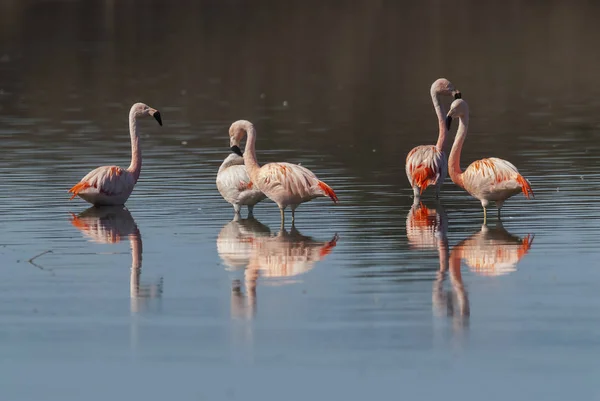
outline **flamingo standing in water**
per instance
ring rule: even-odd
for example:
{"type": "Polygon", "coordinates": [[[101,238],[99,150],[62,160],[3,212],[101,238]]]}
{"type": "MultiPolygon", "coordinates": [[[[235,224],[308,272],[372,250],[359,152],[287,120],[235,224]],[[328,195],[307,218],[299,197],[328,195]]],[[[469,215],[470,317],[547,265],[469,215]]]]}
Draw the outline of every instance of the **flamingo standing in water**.
{"type": "Polygon", "coordinates": [[[414,148],[408,153],[406,160],[406,173],[410,184],[413,189],[414,199],[419,199],[424,190],[429,186],[435,186],[436,190],[436,197],[439,197],[441,186],[447,175],[447,158],[444,151],[448,129],[445,123],[445,111],[440,101],[440,95],[454,96],[455,100],[461,97],[461,93],[455,88],[451,82],[444,78],[439,78],[431,86],[430,93],[438,120],[439,128],[438,140],[435,146],[431,145],[421,145],[414,148]]]}
{"type": "Polygon", "coordinates": [[[254,205],[267,197],[259,189],[254,186],[247,173],[243,157],[232,152],[223,162],[218,171],[216,181],[217,189],[225,200],[233,205],[235,214],[239,216],[242,205],[247,205],[248,209],[248,217],[252,217],[254,205]]]}
{"type": "Polygon", "coordinates": [[[318,179],[314,173],[302,166],[283,162],[266,164],[261,167],[258,163],[255,152],[256,130],[251,122],[244,120],[239,120],[232,124],[229,131],[231,150],[243,158],[247,172],[251,180],[265,195],[276,203],[280,209],[282,225],[284,221],[284,209],[290,206],[292,213],[292,224],[295,220],[295,209],[302,203],[307,202],[315,198],[328,196],[337,204],[338,199],[334,191],[326,184],[318,179]],[[239,145],[245,135],[247,135],[246,151],[242,154],[239,145]]]}
{"type": "Polygon", "coordinates": [[[143,103],[137,103],[132,106],[129,115],[129,121],[131,141],[132,156],[130,166],[126,169],[116,166],[104,166],[96,168],[82,178],[80,182],[71,188],[68,192],[73,194],[70,200],[77,196],[90,203],[96,206],[121,205],[125,203],[132,192],[135,185],[140,175],[142,160],[141,150],[139,144],[139,135],[137,131],[137,118],[145,116],[153,116],[162,127],[162,121],[159,111],[143,103]]]}
{"type": "Polygon", "coordinates": [[[457,99],[452,104],[446,120],[448,130],[453,118],[459,117],[459,127],[451,151],[449,159],[449,173],[453,182],[464,189],[470,194],[481,201],[484,213],[484,224],[486,224],[487,210],[490,201],[494,201],[498,209],[498,218],[500,218],[500,212],[505,200],[521,192],[529,199],[534,196],[529,181],[522,176],[514,165],[505,160],[497,158],[486,158],[475,161],[463,172],[460,167],[460,159],[462,147],[466,138],[469,121],[469,108],[467,102],[461,99],[457,99]]]}

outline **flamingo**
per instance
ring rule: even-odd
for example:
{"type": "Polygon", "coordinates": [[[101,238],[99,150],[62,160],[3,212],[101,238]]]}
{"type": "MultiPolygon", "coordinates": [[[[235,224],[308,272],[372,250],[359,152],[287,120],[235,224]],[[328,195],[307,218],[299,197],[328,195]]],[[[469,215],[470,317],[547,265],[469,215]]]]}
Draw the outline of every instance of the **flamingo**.
{"type": "Polygon", "coordinates": [[[217,189],[225,200],[233,205],[235,214],[239,216],[242,205],[247,205],[249,218],[253,215],[253,209],[255,204],[267,198],[262,192],[254,186],[247,173],[244,164],[244,158],[237,154],[232,153],[222,163],[218,171],[216,181],[217,189]]]}
{"type": "Polygon", "coordinates": [[[129,121],[131,141],[132,156],[130,166],[126,169],[116,166],[105,166],[99,167],[93,170],[81,179],[79,183],[72,187],[68,192],[73,194],[71,200],[77,196],[90,203],[96,206],[106,206],[110,205],[114,206],[123,205],[129,197],[140,175],[142,160],[141,150],[139,144],[139,135],[137,129],[137,118],[145,116],[153,116],[162,127],[162,121],[159,111],[143,103],[135,103],[131,108],[129,115],[129,121]]]}
{"type": "Polygon", "coordinates": [[[421,145],[414,148],[408,153],[406,160],[406,173],[410,184],[413,189],[414,199],[419,199],[424,190],[429,186],[435,186],[436,190],[436,197],[439,197],[441,186],[447,175],[447,157],[444,151],[446,140],[448,130],[445,123],[445,111],[440,101],[440,95],[454,96],[455,99],[461,98],[461,92],[456,89],[451,82],[444,78],[439,78],[431,85],[430,92],[436,114],[438,119],[439,129],[438,140],[435,146],[431,145],[421,145]]]}
{"type": "Polygon", "coordinates": [[[505,160],[493,157],[481,159],[471,163],[463,173],[460,167],[460,159],[462,147],[466,138],[469,121],[469,108],[467,102],[462,99],[456,99],[452,104],[446,120],[448,130],[453,118],[459,117],[459,127],[451,151],[449,159],[449,174],[453,182],[481,201],[484,214],[484,224],[486,224],[487,210],[490,201],[495,201],[498,211],[498,218],[500,218],[501,209],[505,200],[521,192],[528,200],[534,196],[529,181],[522,176],[514,165],[505,160]]]}
{"type": "Polygon", "coordinates": [[[284,209],[290,206],[292,213],[292,224],[295,220],[295,209],[302,203],[310,201],[315,198],[329,196],[335,204],[339,201],[333,189],[318,179],[314,173],[302,166],[283,162],[265,164],[261,167],[258,163],[255,152],[256,130],[251,122],[244,120],[239,120],[232,124],[229,131],[231,150],[239,156],[243,156],[246,169],[251,180],[265,195],[276,203],[280,210],[282,225],[284,221],[284,209]],[[243,155],[238,145],[246,134],[247,136],[246,150],[243,155]]]}

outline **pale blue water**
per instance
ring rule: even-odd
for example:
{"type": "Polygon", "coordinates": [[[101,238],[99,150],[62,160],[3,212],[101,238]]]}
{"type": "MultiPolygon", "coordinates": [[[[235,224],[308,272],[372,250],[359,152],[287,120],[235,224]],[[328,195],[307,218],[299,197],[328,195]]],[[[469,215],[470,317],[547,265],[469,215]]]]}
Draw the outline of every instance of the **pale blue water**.
{"type": "MultiPolygon", "coordinates": [[[[159,1],[157,7],[81,2],[19,4],[7,1],[4,6],[13,23],[4,25],[0,51],[0,176],[0,395],[6,400],[205,399],[434,399],[600,399],[596,384],[599,311],[600,178],[596,156],[600,150],[594,75],[586,69],[573,73],[592,56],[580,49],[542,70],[545,49],[568,49],[567,44],[540,39],[547,23],[582,46],[595,6],[574,7],[562,24],[555,24],[560,6],[545,5],[546,19],[531,16],[539,9],[515,1],[504,23],[530,32],[523,40],[526,55],[520,53],[518,32],[482,28],[480,22],[442,23],[443,32],[471,47],[465,51],[442,46],[445,63],[435,64],[441,32],[428,32],[420,48],[397,30],[417,29],[449,11],[431,1],[401,12],[393,5],[297,8],[290,23],[279,22],[290,10],[260,6],[226,7],[207,2],[188,8],[159,1]],[[421,209],[411,211],[412,199],[404,172],[404,156],[416,144],[435,142],[435,122],[427,90],[440,74],[452,80],[471,104],[472,118],[462,164],[491,154],[512,161],[531,182],[537,198],[529,202],[520,195],[506,202],[501,226],[493,214],[484,228],[480,204],[447,180],[439,203],[427,192],[421,209]],[[299,207],[294,232],[289,222],[281,233],[277,207],[269,201],[257,205],[254,220],[233,221],[233,209],[219,196],[214,183],[218,166],[228,153],[227,127],[241,117],[257,123],[259,160],[301,162],[334,188],[342,203],[319,199],[299,207]],[[95,210],[78,198],[69,202],[67,190],[92,168],[105,164],[128,165],[127,111],[139,99],[162,111],[163,128],[148,120],[141,123],[144,162],[141,178],[125,209],[95,210]],[[405,47],[411,62],[396,70],[400,56],[385,49],[405,47]],[[554,70],[563,70],[569,77],[549,85],[554,70]],[[292,43],[296,56],[286,55],[279,43],[292,43]],[[533,68],[537,75],[517,68],[511,61],[533,68]],[[506,46],[476,47],[493,39],[506,46]],[[370,48],[377,57],[359,67],[369,57],[362,49],[370,48]],[[253,35],[243,27],[242,20],[257,27],[253,35]],[[239,46],[238,60],[224,50],[239,46]],[[134,14],[141,18],[133,25],[122,25],[134,14]],[[341,16],[339,24],[327,24],[331,15],[341,16]]],[[[473,15],[469,21],[497,22],[493,9],[470,4],[473,15]]]]}

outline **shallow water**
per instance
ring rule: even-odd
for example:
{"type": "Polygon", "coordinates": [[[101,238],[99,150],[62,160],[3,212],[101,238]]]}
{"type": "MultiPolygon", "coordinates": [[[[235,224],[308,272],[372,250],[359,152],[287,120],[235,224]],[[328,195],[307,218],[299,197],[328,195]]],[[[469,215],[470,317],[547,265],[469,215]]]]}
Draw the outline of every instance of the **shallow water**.
{"type": "Polygon", "coordinates": [[[5,400],[146,399],[385,399],[396,397],[484,399],[600,399],[596,385],[598,341],[600,209],[598,90],[597,5],[515,2],[484,6],[472,0],[455,4],[428,1],[410,5],[364,1],[343,6],[285,3],[276,5],[205,1],[186,5],[167,2],[4,1],[0,3],[0,175],[0,298],[0,383],[5,400]],[[404,157],[414,145],[435,142],[436,123],[427,89],[439,75],[451,79],[471,106],[471,122],[461,164],[489,155],[510,159],[531,182],[537,198],[531,202],[518,195],[506,202],[501,223],[492,214],[484,227],[480,204],[447,180],[439,202],[429,193],[414,207],[404,171],[404,157]],[[280,229],[278,208],[269,201],[255,206],[255,219],[232,220],[234,210],[219,196],[214,183],[218,166],[228,153],[227,127],[240,117],[256,122],[260,161],[302,162],[337,191],[339,206],[320,198],[298,208],[296,226],[280,229]],[[80,199],[69,201],[67,190],[91,169],[103,164],[129,165],[127,112],[134,101],[144,101],[162,112],[164,127],[149,120],[141,122],[144,163],[141,178],[125,208],[92,209],[80,199]]]}

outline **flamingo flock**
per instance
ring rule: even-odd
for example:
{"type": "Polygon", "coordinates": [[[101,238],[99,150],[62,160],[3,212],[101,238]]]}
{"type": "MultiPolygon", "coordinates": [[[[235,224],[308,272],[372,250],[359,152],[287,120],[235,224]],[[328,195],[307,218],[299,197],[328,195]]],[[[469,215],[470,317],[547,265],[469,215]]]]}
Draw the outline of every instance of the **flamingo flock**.
{"type": "MultiPolygon", "coordinates": [[[[438,123],[438,138],[435,145],[421,145],[414,148],[407,155],[405,166],[407,177],[417,204],[424,191],[430,186],[435,188],[435,196],[439,198],[442,185],[448,173],[452,181],[482,203],[485,225],[487,221],[487,209],[491,201],[496,204],[499,219],[503,204],[509,198],[521,192],[527,199],[534,198],[530,182],[522,176],[513,164],[500,158],[490,157],[475,161],[463,172],[460,166],[460,156],[466,138],[469,122],[469,106],[458,89],[447,79],[439,78],[430,86],[430,93],[438,123]],[[449,158],[445,150],[448,135],[453,119],[459,119],[459,124],[449,158]],[[442,96],[454,97],[450,110],[446,113],[441,100],[442,96]]],[[[310,170],[298,164],[278,162],[259,165],[256,153],[257,130],[249,120],[237,120],[230,126],[229,131],[231,154],[226,157],[217,172],[216,185],[221,196],[233,206],[236,215],[240,214],[242,206],[247,206],[249,216],[253,215],[254,205],[267,198],[276,203],[280,211],[281,223],[285,223],[285,209],[290,207],[292,215],[292,225],[295,221],[295,212],[299,205],[320,197],[329,197],[335,204],[339,201],[335,192],[329,185],[322,181],[310,170]],[[247,137],[245,153],[241,151],[240,143],[247,137]]],[[[123,205],[129,198],[140,176],[142,163],[142,155],[138,130],[138,118],[153,116],[162,127],[162,120],[159,111],[143,103],[136,103],[130,108],[129,123],[131,146],[131,163],[127,169],[113,165],[99,167],[91,171],[69,190],[72,199],[78,197],[96,206],[108,206],[123,205]]]]}
{"type": "MultiPolygon", "coordinates": [[[[465,260],[471,269],[479,274],[492,275],[506,274],[514,270],[517,262],[530,250],[533,237],[528,236],[523,240],[512,236],[500,225],[501,210],[506,199],[521,193],[528,199],[533,198],[532,184],[508,161],[493,156],[474,161],[464,171],[459,164],[469,125],[469,107],[461,92],[446,78],[439,78],[429,87],[438,125],[438,137],[435,145],[421,145],[413,148],[406,156],[405,169],[414,200],[406,221],[406,228],[410,246],[415,249],[431,248],[439,251],[440,267],[433,291],[434,308],[441,309],[450,302],[442,290],[445,275],[448,271],[459,308],[459,316],[469,316],[469,303],[460,272],[461,261],[465,260]],[[458,245],[450,252],[446,235],[448,218],[442,206],[430,210],[420,202],[426,188],[433,187],[438,203],[442,186],[448,174],[453,183],[481,202],[483,209],[483,225],[481,231],[458,245]],[[487,227],[487,210],[491,202],[496,204],[499,224],[495,230],[487,227]],[[453,119],[458,119],[458,126],[449,156],[446,147],[453,119]],[[453,99],[448,112],[444,106],[443,97],[453,99]]],[[[293,277],[311,269],[314,264],[332,251],[338,240],[337,234],[328,242],[316,242],[300,234],[295,227],[295,213],[299,205],[324,196],[335,203],[339,202],[335,191],[306,167],[286,162],[272,162],[260,166],[256,152],[257,130],[249,120],[237,120],[229,128],[229,154],[223,161],[216,174],[216,186],[219,193],[234,208],[234,220],[224,226],[217,240],[218,252],[225,264],[233,268],[244,267],[246,274],[245,282],[250,304],[255,304],[256,277],[293,277]],[[279,207],[282,228],[277,236],[271,236],[269,228],[253,218],[254,205],[268,198],[279,207]],[[292,228],[289,233],[284,229],[285,210],[290,207],[292,228]],[[240,216],[243,205],[248,208],[248,218],[243,220],[240,216]],[[245,138],[245,149],[242,153],[242,142],[245,138]]],[[[141,241],[138,230],[129,213],[124,207],[141,175],[142,157],[138,120],[151,116],[162,126],[160,111],[142,103],[135,103],[129,111],[129,127],[131,147],[131,162],[127,169],[113,165],[99,167],[91,171],[69,190],[72,199],[78,197],[98,207],[103,206],[108,211],[86,212],[72,218],[72,224],[88,236],[100,242],[118,242],[123,235],[129,237],[132,247],[132,294],[139,292],[139,273],[141,265],[141,241]],[[115,226],[111,216],[124,216],[125,227],[115,226]]],[[[239,288],[233,292],[236,300],[243,299],[239,288]]]]}

